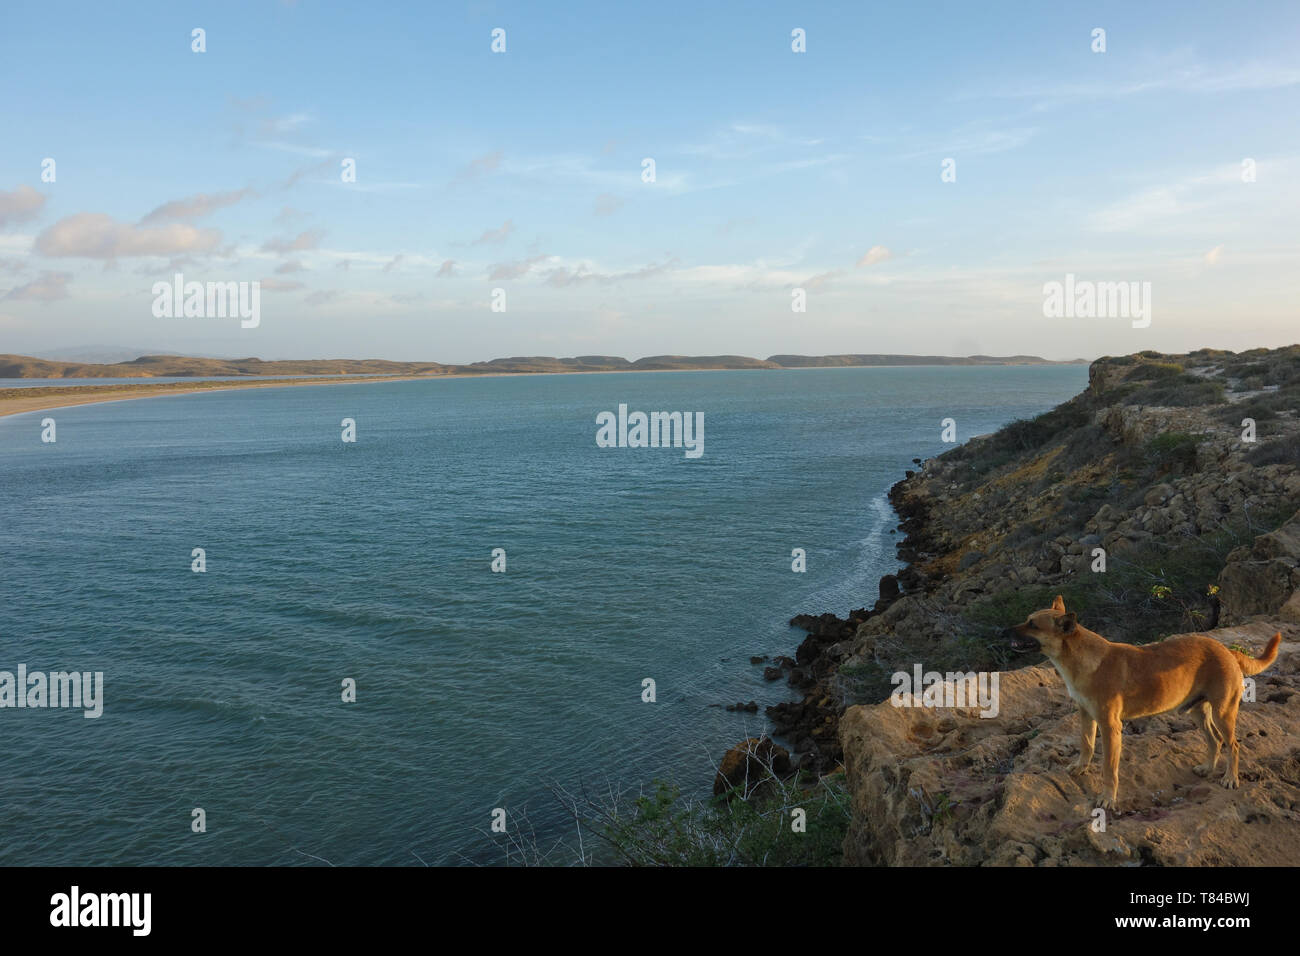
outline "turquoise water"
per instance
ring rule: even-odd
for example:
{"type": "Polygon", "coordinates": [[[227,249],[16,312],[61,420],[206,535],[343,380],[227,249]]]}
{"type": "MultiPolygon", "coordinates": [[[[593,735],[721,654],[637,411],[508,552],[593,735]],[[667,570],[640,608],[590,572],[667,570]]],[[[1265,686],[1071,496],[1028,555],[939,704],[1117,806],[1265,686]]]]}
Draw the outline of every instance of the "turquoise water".
{"type": "Polygon", "coordinates": [[[0,864],[428,864],[502,861],[501,837],[489,833],[493,807],[532,827],[543,849],[574,830],[550,787],[634,787],[660,776],[707,793],[714,763],[736,741],[766,729],[766,720],[713,705],[786,699],[785,683],[765,683],[749,655],[791,653],[803,635],[785,624],[793,614],[869,606],[879,576],[897,568],[885,491],[916,458],[940,453],[940,419],[956,418],[960,440],[1051,407],[1085,387],[1085,366],[628,373],[442,380],[234,391],[83,406],[0,418],[0,669],[103,671],[104,715],[86,720],[78,710],[0,708],[0,864]],[[689,461],[680,449],[597,448],[595,416],[622,403],[632,409],[705,413],[704,456],[689,461]],[[40,419],[57,419],[57,443],[40,443],[40,419]],[[791,572],[791,549],[807,549],[808,572],[791,572]],[[340,441],[342,418],[357,420],[357,442],[340,441]],[[492,548],[506,549],[506,573],[490,572],[492,548]],[[190,571],[192,548],[206,549],[206,573],[190,571]],[[207,833],[191,833],[193,808],[205,809],[207,833]],[[340,701],[343,679],[356,680],[357,702],[340,701]],[[657,702],[641,701],[643,678],[656,680],[657,702]]]}

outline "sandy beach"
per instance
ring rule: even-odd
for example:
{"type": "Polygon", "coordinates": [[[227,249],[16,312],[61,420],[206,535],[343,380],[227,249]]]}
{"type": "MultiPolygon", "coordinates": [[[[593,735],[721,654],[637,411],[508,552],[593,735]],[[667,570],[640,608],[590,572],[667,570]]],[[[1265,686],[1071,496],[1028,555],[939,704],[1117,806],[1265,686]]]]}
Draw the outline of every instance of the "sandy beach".
{"type": "MultiPolygon", "coordinates": [[[[438,379],[562,375],[603,375],[626,374],[629,370],[575,370],[571,371],[500,371],[467,373],[459,372],[419,375],[379,375],[306,378],[268,379],[243,382],[235,380],[157,383],[119,383],[108,385],[48,386],[13,388],[0,387],[0,418],[12,415],[63,407],[234,389],[354,384],[438,379]]],[[[699,368],[678,369],[645,369],[631,370],[644,374],[683,372],[722,371],[727,369],[699,368]]]]}
{"type": "Polygon", "coordinates": [[[303,379],[274,379],[243,382],[237,381],[218,381],[65,386],[0,388],[0,417],[70,406],[250,388],[278,388],[300,386],[338,385],[402,381],[449,377],[424,375],[420,376],[357,376],[303,379]]]}

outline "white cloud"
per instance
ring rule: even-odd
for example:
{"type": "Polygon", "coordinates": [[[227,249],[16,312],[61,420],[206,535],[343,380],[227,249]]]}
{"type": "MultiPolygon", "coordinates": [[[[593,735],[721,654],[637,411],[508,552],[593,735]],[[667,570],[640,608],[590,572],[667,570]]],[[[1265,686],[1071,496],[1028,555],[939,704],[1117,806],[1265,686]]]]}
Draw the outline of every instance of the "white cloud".
{"type": "Polygon", "coordinates": [[[13,223],[25,222],[37,218],[48,197],[27,185],[21,185],[11,192],[0,191],[0,227],[13,223]]]}
{"type": "Polygon", "coordinates": [[[209,252],[216,248],[221,239],[221,233],[214,229],[202,229],[179,223],[158,227],[145,227],[117,222],[106,214],[82,213],[60,220],[35,237],[34,250],[39,254],[50,257],[78,257],[108,259],[136,256],[170,256],[184,253],[209,252]]]}

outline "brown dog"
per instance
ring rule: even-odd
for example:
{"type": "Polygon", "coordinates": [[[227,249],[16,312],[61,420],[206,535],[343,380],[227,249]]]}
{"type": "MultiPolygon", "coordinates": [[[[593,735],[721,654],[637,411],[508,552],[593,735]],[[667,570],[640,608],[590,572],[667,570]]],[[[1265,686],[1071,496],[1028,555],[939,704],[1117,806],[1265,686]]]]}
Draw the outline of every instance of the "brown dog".
{"type": "Polygon", "coordinates": [[[1014,649],[1021,651],[1041,650],[1054,665],[1079,708],[1081,727],[1081,753],[1069,770],[1076,777],[1085,773],[1093,757],[1097,724],[1102,726],[1105,773],[1104,789],[1097,797],[1098,806],[1116,809],[1122,721],[1177,710],[1197,709],[1209,752],[1206,763],[1194,768],[1202,777],[1214,772],[1225,740],[1229,748],[1229,764],[1221,783],[1228,788],[1238,788],[1238,746],[1234,731],[1245,676],[1257,674],[1274,663],[1282,635],[1276,632],[1259,658],[1252,658],[1203,635],[1185,635],[1143,647],[1113,643],[1079,625],[1075,614],[1066,612],[1062,596],[1056,596],[1052,608],[1032,613],[1025,623],[1006,630],[1014,649]]]}

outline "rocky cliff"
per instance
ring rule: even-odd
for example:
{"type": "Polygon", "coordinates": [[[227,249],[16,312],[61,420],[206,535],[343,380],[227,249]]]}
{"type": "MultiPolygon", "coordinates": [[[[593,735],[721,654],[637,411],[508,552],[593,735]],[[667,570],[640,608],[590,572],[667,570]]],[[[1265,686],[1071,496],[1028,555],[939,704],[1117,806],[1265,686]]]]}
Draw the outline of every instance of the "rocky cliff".
{"type": "Polygon", "coordinates": [[[1086,392],[1034,420],[1018,421],[923,463],[890,491],[905,536],[898,547],[907,569],[882,583],[880,598],[870,610],[794,620],[810,632],[798,660],[784,670],[805,699],[768,710],[800,766],[824,773],[842,759],[855,817],[845,848],[846,862],[879,864],[1300,863],[1300,709],[1294,653],[1300,613],[1300,346],[1235,354],[1211,349],[1178,356],[1149,352],[1094,362],[1086,392]],[[1120,790],[1130,798],[1104,831],[1095,830],[1084,792],[1062,766],[1078,749],[1075,711],[1054,669],[1039,656],[1015,659],[1000,632],[1051,602],[1060,593],[1086,626],[1114,641],[1144,643],[1194,631],[1256,649],[1277,629],[1285,640],[1276,666],[1258,677],[1259,697],[1241,710],[1242,790],[1229,792],[1190,773],[1203,744],[1189,717],[1152,717],[1127,727],[1120,790]],[[996,718],[979,717],[970,709],[894,708],[887,700],[894,675],[917,667],[937,672],[1000,672],[1001,710],[996,718]]]}

